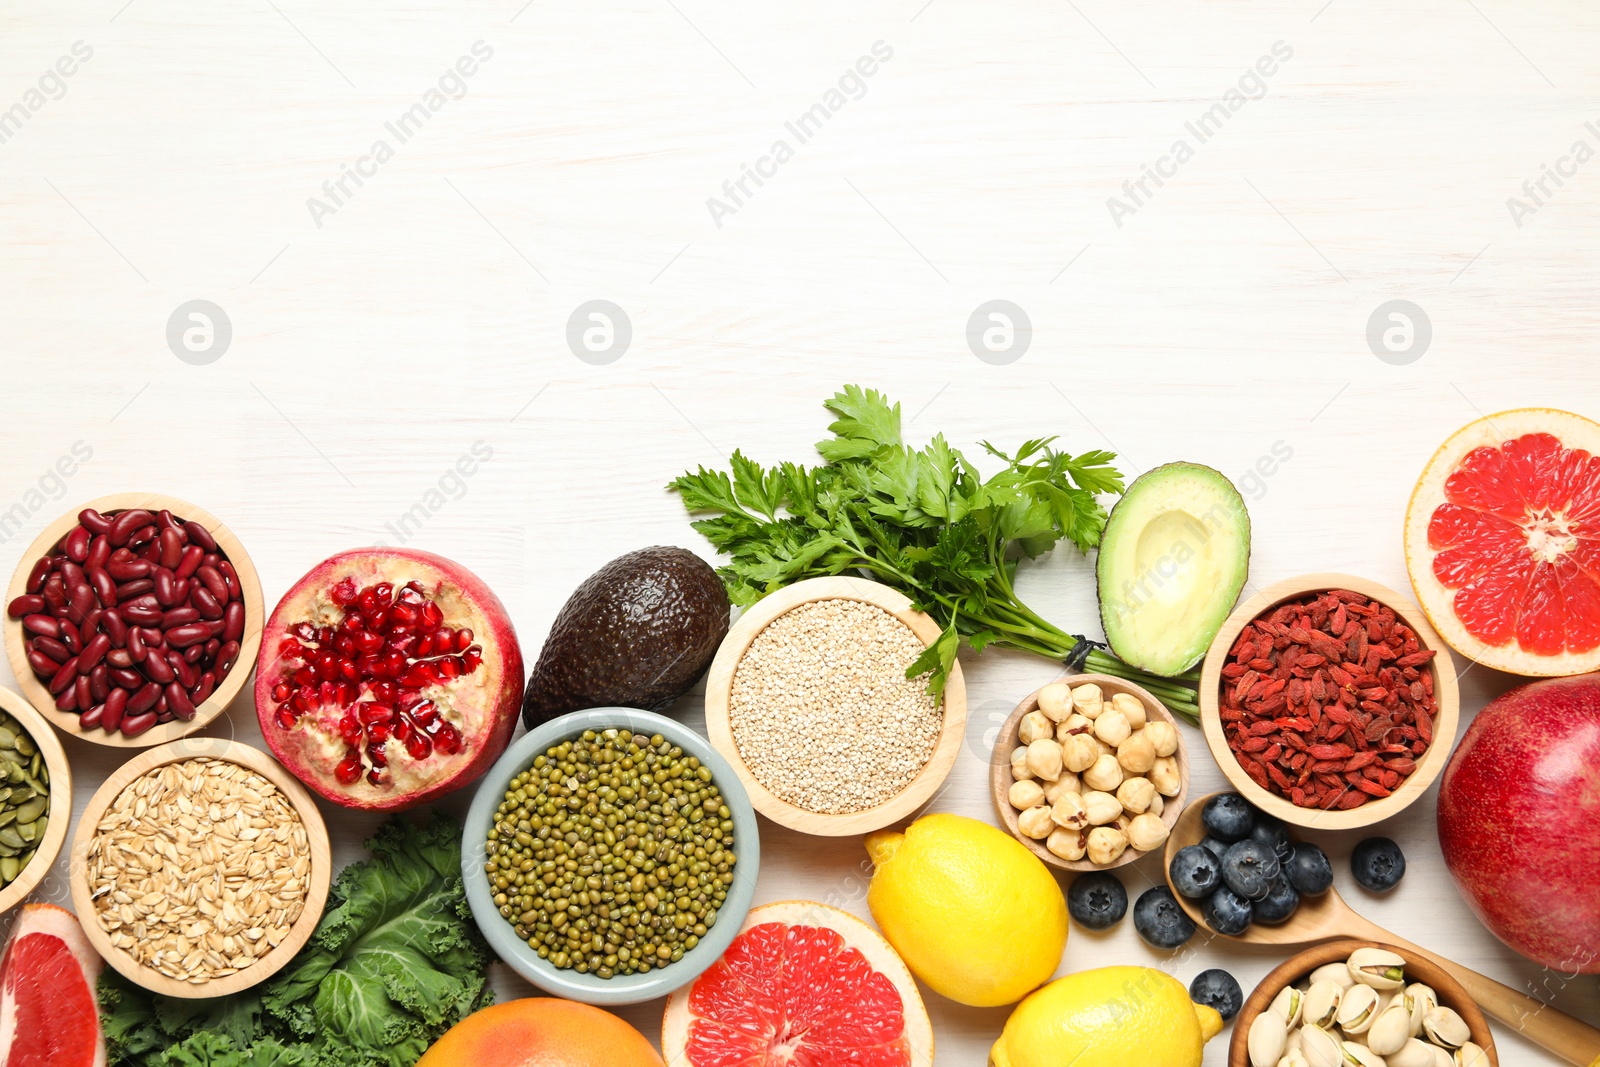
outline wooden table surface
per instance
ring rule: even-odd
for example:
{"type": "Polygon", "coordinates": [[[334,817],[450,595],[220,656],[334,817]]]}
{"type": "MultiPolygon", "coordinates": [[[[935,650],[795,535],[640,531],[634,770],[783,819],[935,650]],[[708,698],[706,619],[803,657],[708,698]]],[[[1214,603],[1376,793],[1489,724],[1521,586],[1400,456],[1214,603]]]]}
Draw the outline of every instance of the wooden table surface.
{"type": "MultiPolygon", "coordinates": [[[[652,542],[706,549],[663,484],[684,468],[721,462],[735,446],[765,460],[806,459],[828,421],[818,402],[847,380],[877,386],[902,401],[911,437],[942,431],[961,448],[1059,433],[1069,448],[1111,447],[1129,475],[1176,458],[1209,463],[1236,477],[1254,515],[1253,587],[1308,570],[1345,570],[1404,588],[1401,522],[1410,487],[1433,447],[1480,412],[1547,403],[1597,415],[1594,285],[1600,254],[1600,9],[1574,2],[1307,0],[1295,3],[936,0],[767,6],[696,0],[177,4],[167,0],[16,1],[0,10],[0,342],[7,392],[0,525],[6,565],[55,514],[107,492],[153,489],[196,501],[228,522],[254,555],[269,601],[331,551],[400,538],[466,562],[506,600],[531,656],[573,585],[614,555],[652,542]],[[976,310],[996,299],[1023,309],[1032,332],[995,325],[976,310]],[[621,307],[630,326],[586,318],[594,299],[621,307]],[[475,448],[482,460],[468,479],[453,470],[475,448]]],[[[1400,891],[1380,900],[1353,887],[1344,858],[1357,835],[1329,835],[1342,889],[1364,914],[1470,966],[1600,1022],[1600,984],[1526,964],[1479,927],[1448,878],[1434,839],[1432,794],[1384,829],[1403,844],[1411,869],[1400,891]]],[[[968,658],[970,741],[934,807],[992,820],[984,774],[988,737],[1017,700],[1053,675],[1047,661],[999,652],[968,658]]],[[[865,915],[866,859],[858,841],[805,838],[766,823],[760,901],[811,896],[865,915]]],[[[1183,978],[1222,965],[1249,989],[1281,956],[1200,938],[1174,957],[1144,947],[1128,921],[1104,936],[1074,930],[1061,969],[1141,962],[1183,978]]],[[[1097,628],[1090,565],[1061,551],[1023,571],[1022,596],[1071,631],[1097,628]]],[[[943,1065],[980,1064],[1007,1011],[961,1008],[928,993],[943,1065]]],[[[70,742],[81,793],[94,789],[120,754],[70,742]]],[[[375,819],[329,810],[338,857],[351,859],[375,819]]],[[[1465,668],[1463,723],[1511,678],[1465,668]]],[[[1197,732],[1187,730],[1197,795],[1222,785],[1197,732]]],[[[214,732],[258,740],[251,704],[241,698],[214,732]]],[[[1552,1062],[1500,1027],[1503,1064],[1552,1062]]],[[[1120,873],[1134,896],[1161,876],[1149,859],[1120,873]]],[[[654,1038],[660,1004],[624,1012],[654,1038]]],[[[497,967],[501,997],[531,991],[497,967]]],[[[698,693],[674,710],[698,725],[698,693]]],[[[64,899],[64,869],[43,890],[64,899]]]]}

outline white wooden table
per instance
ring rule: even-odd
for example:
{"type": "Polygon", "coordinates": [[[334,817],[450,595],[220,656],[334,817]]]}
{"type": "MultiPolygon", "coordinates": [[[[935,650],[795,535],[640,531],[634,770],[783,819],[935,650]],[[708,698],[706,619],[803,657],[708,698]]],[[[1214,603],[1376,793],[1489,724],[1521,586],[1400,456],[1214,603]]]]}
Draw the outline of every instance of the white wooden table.
{"type": "MultiPolygon", "coordinates": [[[[683,468],[720,462],[736,445],[763,459],[808,458],[827,421],[818,401],[847,380],[878,386],[902,401],[911,436],[941,431],[962,448],[1056,432],[1071,448],[1113,447],[1129,475],[1174,458],[1207,462],[1237,477],[1256,522],[1252,583],[1325,568],[1405,586],[1400,524],[1412,480],[1439,441],[1482,411],[1548,403],[1595,415],[1593,284],[1600,261],[1599,11],[1580,3],[1305,1],[1297,3],[942,0],[768,6],[700,0],[327,4],[285,0],[199,5],[150,0],[14,1],[0,11],[0,342],[7,393],[0,503],[5,566],[55,513],[107,492],[152,488],[196,501],[225,519],[252,550],[270,600],[327,553],[397,536],[465,562],[509,604],[531,657],[571,587],[614,554],[655,542],[706,549],[663,484],[683,468]],[[975,356],[967,318],[996,298],[1022,307],[1032,326],[1029,348],[975,356]],[[1432,326],[1390,322],[1399,351],[1368,347],[1368,317],[1389,300],[1411,300],[1432,326]],[[591,299],[623,308],[632,338],[580,317],[569,349],[568,318],[591,299]],[[194,300],[212,301],[232,324],[225,351],[219,324],[186,318],[194,300]],[[477,442],[493,456],[459,483],[446,475],[477,442]],[[75,448],[93,453],[65,480],[48,473],[75,448]]],[[[1594,1022],[1600,1014],[1596,979],[1563,980],[1521,960],[1480,928],[1447,878],[1434,836],[1432,795],[1390,826],[1411,866],[1401,890],[1380,901],[1352,887],[1345,858],[1355,836],[1332,838],[1340,886],[1370,918],[1594,1022]]],[[[806,839],[767,825],[759,900],[818,897],[865,915],[866,862],[858,841],[806,839]]],[[[936,806],[988,819],[985,732],[1053,670],[1029,656],[966,658],[973,716],[970,743],[936,806]]],[[[1248,990],[1281,954],[1199,940],[1175,957],[1149,951],[1127,922],[1104,936],[1074,930],[1061,969],[1143,962],[1180,977],[1224,965],[1248,990]]],[[[1024,571],[1023,595],[1070,630],[1096,626],[1090,566],[1060,553],[1024,571]]],[[[943,1065],[980,1064],[1007,1011],[961,1008],[929,994],[943,1065]]],[[[1512,681],[1480,669],[1464,673],[1464,718],[1512,681]]],[[[115,753],[72,743],[82,793],[115,766],[115,753]]],[[[343,861],[376,820],[328,809],[343,861]]],[[[217,727],[248,741],[259,736],[247,697],[217,727]]],[[[1551,1062],[1500,1027],[1503,1064],[1551,1062]]],[[[1197,793],[1222,783],[1191,731],[1197,793]]],[[[1122,873],[1134,897],[1160,876],[1149,860],[1122,873]]],[[[623,1013],[654,1037],[659,1003],[623,1013]]],[[[531,991],[497,967],[502,998],[531,991]]],[[[675,710],[698,723],[697,694],[675,710]]]]}

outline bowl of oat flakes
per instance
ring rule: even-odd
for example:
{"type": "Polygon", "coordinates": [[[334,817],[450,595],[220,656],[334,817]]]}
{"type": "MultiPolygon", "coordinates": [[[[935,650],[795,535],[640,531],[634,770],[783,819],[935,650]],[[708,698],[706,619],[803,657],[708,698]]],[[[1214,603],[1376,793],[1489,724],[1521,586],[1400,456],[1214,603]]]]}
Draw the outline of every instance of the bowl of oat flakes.
{"type": "Polygon", "coordinates": [[[705,697],[706,727],[711,743],[733,768],[757,811],[785,827],[822,837],[865,834],[906,819],[933,797],[954,765],[965,731],[966,695],[960,665],[953,665],[941,700],[927,693],[927,676],[906,678],[906,670],[941,634],[940,626],[899,592],[872,580],[840,576],[803,580],[766,597],[747,610],[731,628],[708,672],[705,697]]]}
{"type": "Polygon", "coordinates": [[[77,828],[72,849],[72,895],[80,923],[94,948],[127,979],[158,994],[182,998],[209,998],[238,992],[268,979],[292,959],[319,922],[330,887],[331,864],[327,829],[308,791],[260,749],[219,738],[189,737],[150,749],[121,766],[91,798],[77,828]]]}

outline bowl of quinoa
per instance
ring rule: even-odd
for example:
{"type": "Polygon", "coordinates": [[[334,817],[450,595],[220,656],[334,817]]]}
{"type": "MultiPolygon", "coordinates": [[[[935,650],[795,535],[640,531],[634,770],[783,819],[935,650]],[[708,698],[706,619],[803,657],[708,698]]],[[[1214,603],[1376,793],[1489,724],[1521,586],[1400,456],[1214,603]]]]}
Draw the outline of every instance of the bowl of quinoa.
{"type": "Polygon", "coordinates": [[[707,675],[706,724],[711,743],[733,768],[758,811],[785,827],[820,836],[856,835],[883,828],[911,815],[934,795],[953,766],[965,730],[965,689],[959,665],[953,666],[942,699],[929,695],[926,676],[906,678],[907,668],[940,636],[940,626],[899,592],[867,579],[832,577],[802,581],[760,600],[733,625],[707,675]]]}

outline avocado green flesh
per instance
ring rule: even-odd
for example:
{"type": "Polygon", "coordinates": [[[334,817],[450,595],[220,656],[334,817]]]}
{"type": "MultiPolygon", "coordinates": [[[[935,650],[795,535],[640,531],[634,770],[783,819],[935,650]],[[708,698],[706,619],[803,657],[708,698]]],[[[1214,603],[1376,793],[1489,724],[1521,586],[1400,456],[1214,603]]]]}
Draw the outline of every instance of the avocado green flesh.
{"type": "Polygon", "coordinates": [[[1200,661],[1238,599],[1247,576],[1250,547],[1250,522],[1243,498],[1225,475],[1204,465],[1179,462],[1153,469],[1134,481],[1112,511],[1101,539],[1096,571],[1103,626],[1112,651],[1128,664],[1160,676],[1181,675],[1200,661]]]}

